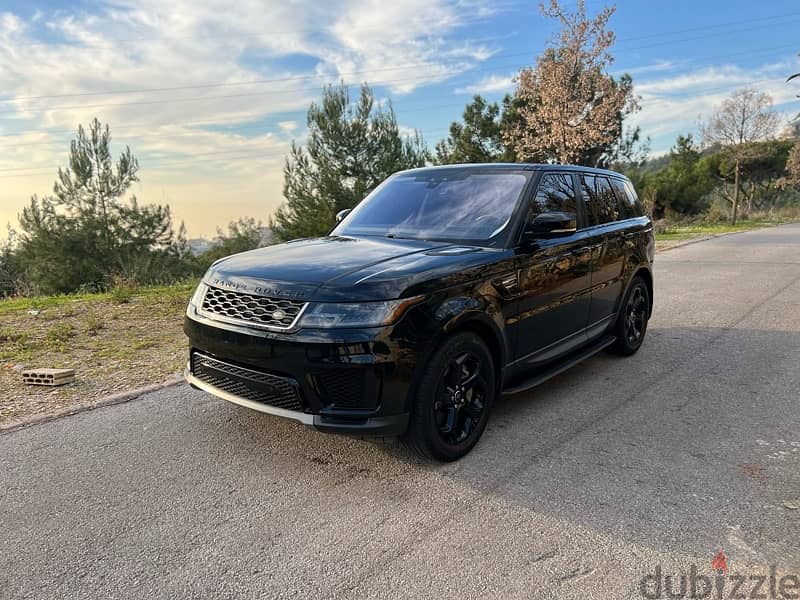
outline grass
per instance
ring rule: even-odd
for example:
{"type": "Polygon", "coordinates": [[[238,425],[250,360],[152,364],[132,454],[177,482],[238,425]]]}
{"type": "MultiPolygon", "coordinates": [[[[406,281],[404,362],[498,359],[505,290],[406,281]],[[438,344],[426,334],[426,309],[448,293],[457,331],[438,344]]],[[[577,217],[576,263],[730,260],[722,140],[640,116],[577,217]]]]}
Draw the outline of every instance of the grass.
{"type": "Polygon", "coordinates": [[[657,231],[656,235],[657,249],[663,249],[684,241],[711,236],[744,231],[786,223],[797,219],[778,217],[763,217],[741,220],[735,225],[728,223],[694,223],[669,225],[661,231],[657,231]]]}
{"type": "Polygon", "coordinates": [[[68,322],[62,322],[48,329],[46,333],[46,340],[49,346],[65,349],[68,341],[76,335],[74,326],[68,322]]]}
{"type": "MultiPolygon", "coordinates": [[[[0,317],[6,314],[13,314],[19,311],[51,309],[68,305],[80,305],[87,302],[92,303],[106,301],[116,301],[112,292],[94,293],[77,293],[46,296],[25,297],[5,299],[0,299],[0,317]]],[[[142,287],[129,294],[128,301],[133,298],[171,297],[190,297],[197,282],[183,282],[167,286],[152,286],[142,287]]],[[[74,306],[70,309],[66,309],[67,313],[75,314],[76,309],[74,306]]]]}

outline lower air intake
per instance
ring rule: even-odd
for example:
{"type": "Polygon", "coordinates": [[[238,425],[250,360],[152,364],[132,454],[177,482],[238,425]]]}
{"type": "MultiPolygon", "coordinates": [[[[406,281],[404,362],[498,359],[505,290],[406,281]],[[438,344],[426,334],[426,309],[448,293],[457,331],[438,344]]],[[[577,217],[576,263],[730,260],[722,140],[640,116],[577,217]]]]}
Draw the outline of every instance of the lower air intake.
{"type": "Polygon", "coordinates": [[[302,411],[303,409],[297,384],[294,380],[224,362],[200,353],[194,352],[191,357],[191,373],[198,379],[218,389],[238,397],[287,410],[302,411]]]}

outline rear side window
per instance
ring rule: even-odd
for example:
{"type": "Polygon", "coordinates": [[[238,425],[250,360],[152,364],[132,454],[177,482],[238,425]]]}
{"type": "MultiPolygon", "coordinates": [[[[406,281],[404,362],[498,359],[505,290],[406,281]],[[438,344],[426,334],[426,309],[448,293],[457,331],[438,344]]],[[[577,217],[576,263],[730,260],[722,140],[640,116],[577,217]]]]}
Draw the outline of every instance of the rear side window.
{"type": "Polygon", "coordinates": [[[609,181],[606,177],[586,174],[581,174],[581,187],[588,217],[589,225],[595,225],[607,223],[619,220],[619,205],[612,189],[609,181]]]}
{"type": "Polygon", "coordinates": [[[612,178],[611,182],[615,192],[619,200],[620,214],[620,219],[627,219],[642,216],[643,212],[640,204],[631,185],[625,181],[612,178]]]}
{"type": "Polygon", "coordinates": [[[629,181],[624,181],[624,187],[626,192],[626,196],[629,203],[632,203],[635,207],[636,216],[643,216],[645,212],[640,200],[633,186],[629,181]]]}
{"type": "Polygon", "coordinates": [[[577,201],[573,184],[572,174],[566,173],[547,173],[542,176],[528,216],[528,222],[532,222],[534,218],[543,213],[560,212],[576,215],[577,211],[577,201]]]}

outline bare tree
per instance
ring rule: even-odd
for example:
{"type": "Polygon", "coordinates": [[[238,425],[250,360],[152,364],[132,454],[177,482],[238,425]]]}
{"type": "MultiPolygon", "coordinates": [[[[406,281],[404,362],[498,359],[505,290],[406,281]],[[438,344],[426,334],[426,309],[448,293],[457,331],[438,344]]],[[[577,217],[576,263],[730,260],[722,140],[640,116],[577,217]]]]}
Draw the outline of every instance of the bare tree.
{"type": "Polygon", "coordinates": [[[575,12],[568,12],[555,0],[550,0],[549,5],[541,4],[540,9],[544,15],[559,21],[561,30],[553,45],[539,57],[534,67],[522,69],[517,78],[517,97],[520,102],[519,119],[503,135],[522,160],[552,160],[564,163],[598,164],[608,157],[623,135],[623,117],[639,108],[633,90],[631,77],[624,75],[618,82],[606,72],[614,59],[609,52],[616,35],[608,29],[608,21],[616,8],[608,6],[593,18],[587,17],[584,1],[578,0],[575,12]]]}
{"type": "Polygon", "coordinates": [[[750,143],[771,139],[779,126],[779,117],[773,110],[773,101],[771,96],[750,87],[746,87],[735,91],[730,97],[724,100],[707,122],[700,124],[704,142],[707,146],[720,145],[729,152],[733,160],[733,191],[729,192],[726,185],[723,189],[723,196],[730,202],[732,211],[732,223],[736,223],[739,205],[741,165],[750,143]]]}

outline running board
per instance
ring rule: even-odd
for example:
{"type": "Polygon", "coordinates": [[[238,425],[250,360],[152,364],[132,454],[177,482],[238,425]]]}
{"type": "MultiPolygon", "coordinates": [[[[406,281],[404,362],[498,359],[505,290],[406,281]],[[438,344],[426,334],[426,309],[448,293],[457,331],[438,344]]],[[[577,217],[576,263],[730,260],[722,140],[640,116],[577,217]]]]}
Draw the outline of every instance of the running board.
{"type": "Polygon", "coordinates": [[[617,337],[611,335],[607,335],[590,345],[574,354],[570,355],[564,362],[561,362],[548,369],[537,374],[533,377],[520,383],[508,388],[503,388],[502,395],[511,395],[526,391],[542,383],[598,353],[615,342],[617,337]]]}

